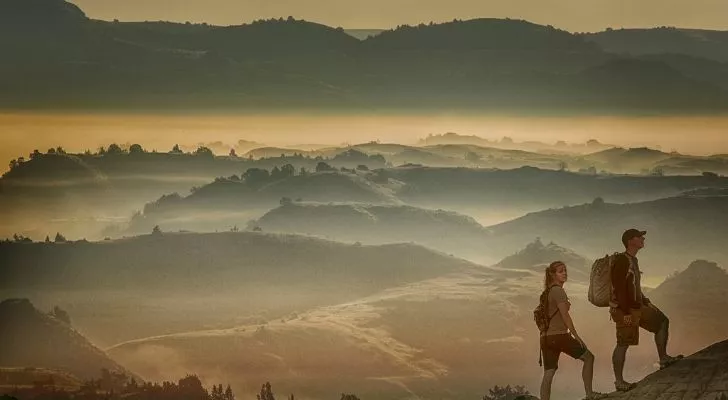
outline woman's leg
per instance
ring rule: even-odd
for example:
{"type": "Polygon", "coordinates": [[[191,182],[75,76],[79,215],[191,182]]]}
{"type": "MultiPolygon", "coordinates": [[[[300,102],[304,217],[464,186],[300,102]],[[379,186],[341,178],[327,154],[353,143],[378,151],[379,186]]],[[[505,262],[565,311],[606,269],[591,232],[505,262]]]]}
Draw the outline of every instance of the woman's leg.
{"type": "Polygon", "coordinates": [[[581,358],[583,362],[582,375],[585,390],[587,397],[593,396],[593,375],[595,356],[587,349],[585,353],[581,358]]]}
{"type": "Polygon", "coordinates": [[[541,385],[540,396],[541,400],[550,400],[551,388],[553,379],[557,369],[549,369],[544,371],[543,377],[541,385]]]}

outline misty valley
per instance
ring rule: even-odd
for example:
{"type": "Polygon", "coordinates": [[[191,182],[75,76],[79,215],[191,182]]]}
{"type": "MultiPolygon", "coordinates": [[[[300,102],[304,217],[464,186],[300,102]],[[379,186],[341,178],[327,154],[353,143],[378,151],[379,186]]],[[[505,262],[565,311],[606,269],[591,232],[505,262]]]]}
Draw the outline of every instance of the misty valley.
{"type": "MultiPolygon", "coordinates": [[[[717,317],[728,304],[726,232],[728,178],[724,178],[726,159],[719,156],[695,156],[643,148],[623,148],[599,143],[538,145],[450,134],[425,138],[417,145],[371,142],[344,147],[274,148],[261,144],[245,150],[245,139],[229,148],[181,144],[168,151],[148,151],[141,144],[105,146],[94,152],[70,153],[59,147],[14,160],[1,180],[5,242],[0,243],[2,318],[14,328],[5,331],[2,343],[26,343],[2,354],[3,365],[67,370],[78,383],[97,378],[102,368],[153,382],[174,381],[190,374],[207,386],[225,382],[238,397],[254,396],[262,383],[271,381],[275,390],[305,398],[327,397],[332,393],[355,393],[363,398],[478,396],[496,385],[530,386],[540,374],[533,355],[539,352],[530,311],[543,283],[543,267],[556,259],[567,263],[574,317],[596,354],[608,355],[610,342],[603,337],[612,324],[606,311],[587,303],[586,294],[592,260],[619,249],[619,236],[626,226],[638,226],[648,231],[649,247],[643,255],[645,291],[670,315],[673,326],[671,346],[689,354],[726,337],[728,319],[717,317]],[[63,353],[80,353],[70,363],[63,353]]],[[[626,371],[634,376],[644,375],[654,363],[650,350],[641,347],[626,371]]],[[[579,383],[563,382],[554,389],[566,397],[580,390],[579,383]]],[[[609,385],[609,375],[597,373],[596,384],[609,385]]],[[[610,358],[602,356],[596,364],[608,372],[610,358]]]]}

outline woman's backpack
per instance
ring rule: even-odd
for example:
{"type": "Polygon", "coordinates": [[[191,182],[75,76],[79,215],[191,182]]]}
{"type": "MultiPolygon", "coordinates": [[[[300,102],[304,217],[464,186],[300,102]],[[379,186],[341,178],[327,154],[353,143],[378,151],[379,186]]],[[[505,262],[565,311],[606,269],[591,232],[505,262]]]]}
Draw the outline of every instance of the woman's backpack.
{"type": "MultiPolygon", "coordinates": [[[[540,337],[544,337],[548,330],[551,321],[559,311],[558,308],[553,314],[549,315],[548,310],[548,299],[551,288],[558,285],[552,285],[541,293],[538,306],[533,310],[534,320],[540,332],[540,337]]],[[[542,353],[540,348],[539,353],[539,366],[542,366],[542,353]]]]}

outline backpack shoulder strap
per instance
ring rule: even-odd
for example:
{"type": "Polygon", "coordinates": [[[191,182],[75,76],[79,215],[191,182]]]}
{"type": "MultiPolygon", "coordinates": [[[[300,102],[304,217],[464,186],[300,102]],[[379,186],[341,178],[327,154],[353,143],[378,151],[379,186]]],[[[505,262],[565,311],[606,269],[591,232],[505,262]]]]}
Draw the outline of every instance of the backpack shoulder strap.
{"type": "MultiPolygon", "coordinates": [[[[548,306],[549,296],[550,290],[554,287],[560,285],[554,284],[547,289],[546,300],[546,308],[548,311],[548,306]]],[[[549,318],[548,323],[554,318],[559,311],[558,306],[556,310],[549,318]]],[[[547,331],[548,329],[548,324],[547,325],[547,331]]]]}

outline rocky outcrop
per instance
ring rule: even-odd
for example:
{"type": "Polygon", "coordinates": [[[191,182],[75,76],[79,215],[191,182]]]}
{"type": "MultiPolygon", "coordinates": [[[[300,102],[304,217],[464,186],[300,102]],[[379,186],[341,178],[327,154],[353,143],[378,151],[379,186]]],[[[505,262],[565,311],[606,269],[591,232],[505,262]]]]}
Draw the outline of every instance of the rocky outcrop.
{"type": "Polygon", "coordinates": [[[612,393],[608,399],[641,400],[720,400],[723,395],[728,396],[728,339],[708,347],[688,357],[665,369],[657,371],[639,382],[637,388],[625,393],[612,393]]]}

